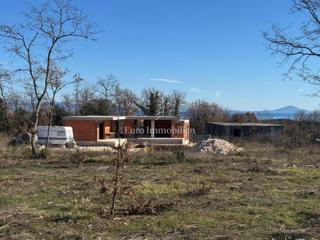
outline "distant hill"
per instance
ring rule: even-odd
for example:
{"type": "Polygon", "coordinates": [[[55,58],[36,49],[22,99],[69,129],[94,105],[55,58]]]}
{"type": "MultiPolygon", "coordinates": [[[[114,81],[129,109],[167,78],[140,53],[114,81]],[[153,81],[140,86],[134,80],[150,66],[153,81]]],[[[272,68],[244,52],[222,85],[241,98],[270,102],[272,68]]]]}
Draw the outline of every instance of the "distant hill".
{"type": "MultiPolygon", "coordinates": [[[[310,112],[309,110],[301,109],[295,106],[286,106],[278,109],[270,110],[253,111],[253,112],[258,118],[263,119],[293,119],[297,113],[303,111],[307,113],[311,113],[310,112]]],[[[243,113],[248,111],[231,111],[232,115],[234,113],[243,113]]]]}
{"type": "Polygon", "coordinates": [[[299,112],[300,111],[308,111],[306,110],[300,109],[295,106],[285,106],[287,107],[283,107],[278,109],[272,110],[272,113],[277,114],[295,114],[299,112]]]}
{"type": "MultiPolygon", "coordinates": [[[[297,113],[303,111],[307,113],[310,113],[311,111],[303,109],[301,109],[295,106],[286,106],[284,107],[272,110],[251,111],[250,110],[246,111],[238,110],[230,110],[229,113],[232,114],[239,113],[252,112],[260,119],[293,119],[297,113]]],[[[180,116],[183,118],[188,118],[187,108],[183,108],[180,112],[180,116]]]]}

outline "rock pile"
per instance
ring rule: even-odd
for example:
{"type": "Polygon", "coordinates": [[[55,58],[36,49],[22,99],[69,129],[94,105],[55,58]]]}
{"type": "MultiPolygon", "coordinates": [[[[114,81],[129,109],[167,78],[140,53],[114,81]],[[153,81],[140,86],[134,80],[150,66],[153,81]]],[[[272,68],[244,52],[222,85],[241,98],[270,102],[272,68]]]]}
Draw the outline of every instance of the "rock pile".
{"type": "Polygon", "coordinates": [[[235,146],[229,142],[225,140],[221,139],[217,139],[213,138],[215,139],[210,139],[203,141],[196,146],[196,151],[200,151],[201,152],[214,154],[221,155],[227,155],[231,153],[238,153],[243,152],[243,149],[235,146]]]}

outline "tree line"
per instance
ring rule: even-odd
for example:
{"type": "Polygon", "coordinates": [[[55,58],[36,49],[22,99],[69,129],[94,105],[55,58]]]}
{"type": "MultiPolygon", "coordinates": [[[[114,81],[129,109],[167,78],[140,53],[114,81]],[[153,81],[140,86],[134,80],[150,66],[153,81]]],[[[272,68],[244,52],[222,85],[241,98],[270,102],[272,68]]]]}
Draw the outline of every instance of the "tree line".
{"type": "MultiPolygon", "coordinates": [[[[254,122],[258,121],[253,113],[236,114],[230,115],[228,111],[215,103],[210,103],[206,101],[198,100],[191,103],[187,103],[185,93],[178,90],[174,90],[170,93],[166,93],[154,88],[149,88],[143,89],[139,96],[130,89],[121,87],[119,80],[114,76],[110,74],[99,78],[91,84],[79,74],[75,74],[70,81],[65,80],[66,76],[66,71],[56,68],[52,72],[50,78],[50,83],[39,112],[39,124],[44,125],[63,125],[63,117],[71,115],[119,115],[123,116],[132,115],[171,116],[182,117],[181,116],[190,118],[191,125],[198,133],[203,133],[205,124],[210,121],[225,121],[248,122],[254,122]],[[68,94],[61,91],[68,86],[68,94]]],[[[32,115],[35,110],[35,97],[28,88],[17,91],[11,77],[10,71],[0,67],[0,107],[2,111],[0,113],[0,131],[3,131],[15,134],[30,130],[32,127],[32,115]]]]}
{"type": "MultiPolygon", "coordinates": [[[[72,79],[67,79],[71,72],[64,68],[64,63],[74,55],[73,43],[80,40],[95,41],[101,30],[89,17],[70,0],[56,0],[54,1],[45,1],[41,4],[29,7],[25,12],[23,21],[19,24],[6,24],[0,23],[0,39],[3,47],[15,60],[9,71],[3,65],[0,70],[0,131],[13,132],[29,131],[32,135],[32,149],[33,155],[37,155],[36,142],[36,129],[39,124],[54,125],[61,125],[63,116],[70,115],[88,115],[92,114],[103,115],[132,115],[136,114],[155,115],[169,115],[178,116],[181,111],[181,106],[185,105],[186,95],[180,91],[175,90],[168,94],[154,88],[142,90],[139,95],[126,88],[121,87],[118,80],[111,75],[98,79],[94,86],[86,86],[87,81],[79,74],[75,74],[72,79]],[[71,94],[63,94],[66,87],[74,89],[71,94]]],[[[283,30],[276,26],[271,33],[263,33],[272,52],[284,55],[286,60],[294,60],[289,72],[298,70],[299,76],[315,86],[319,86],[319,77],[306,64],[310,59],[319,57],[317,44],[315,40],[320,32],[316,31],[319,26],[319,1],[303,0],[296,0],[294,4],[294,11],[307,13],[310,18],[309,24],[303,25],[302,37],[290,38],[285,35],[283,30]]],[[[198,100],[188,105],[188,115],[191,121],[191,126],[195,128],[198,133],[202,133],[206,122],[211,121],[256,121],[255,115],[249,113],[235,116],[230,116],[227,111],[216,104],[198,100]]]]}
{"type": "MultiPolygon", "coordinates": [[[[49,85],[40,108],[39,115],[38,124],[43,125],[63,125],[63,117],[71,115],[119,115],[123,116],[134,115],[168,116],[185,117],[190,118],[192,127],[199,133],[203,133],[205,123],[209,121],[236,121],[240,122],[251,121],[257,121],[256,117],[252,113],[230,115],[228,111],[215,103],[211,103],[201,100],[197,100],[191,103],[187,103],[185,93],[178,90],[172,90],[169,94],[155,88],[147,88],[142,90],[140,94],[135,93],[130,89],[121,87],[119,80],[114,76],[110,74],[99,78],[91,84],[79,74],[75,74],[71,80],[66,80],[66,71],[56,67],[51,72],[49,85]],[[61,91],[67,87],[68,85],[68,91],[61,91]]],[[[29,88],[21,89],[20,91],[15,88],[15,81],[12,80],[10,71],[0,67],[0,106],[1,110],[0,115],[0,131],[16,134],[30,130],[33,126],[33,116],[36,106],[36,98],[33,93],[29,88]]]]}

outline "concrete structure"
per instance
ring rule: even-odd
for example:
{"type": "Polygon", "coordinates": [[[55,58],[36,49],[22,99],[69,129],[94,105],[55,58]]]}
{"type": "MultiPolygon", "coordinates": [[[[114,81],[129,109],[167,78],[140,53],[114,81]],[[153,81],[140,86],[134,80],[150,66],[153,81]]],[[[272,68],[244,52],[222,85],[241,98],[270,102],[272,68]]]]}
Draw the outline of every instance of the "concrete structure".
{"type": "Polygon", "coordinates": [[[134,142],[148,142],[154,144],[187,144],[189,141],[189,120],[182,120],[172,116],[69,116],[64,118],[64,126],[69,126],[73,128],[74,136],[77,143],[84,144],[103,144],[114,143],[118,141],[118,139],[129,139],[134,142]]]}
{"type": "Polygon", "coordinates": [[[206,134],[219,137],[226,137],[230,138],[241,137],[245,137],[247,138],[261,136],[278,136],[282,134],[283,129],[283,125],[276,124],[262,123],[239,123],[219,122],[211,122],[206,124],[206,134]]]}

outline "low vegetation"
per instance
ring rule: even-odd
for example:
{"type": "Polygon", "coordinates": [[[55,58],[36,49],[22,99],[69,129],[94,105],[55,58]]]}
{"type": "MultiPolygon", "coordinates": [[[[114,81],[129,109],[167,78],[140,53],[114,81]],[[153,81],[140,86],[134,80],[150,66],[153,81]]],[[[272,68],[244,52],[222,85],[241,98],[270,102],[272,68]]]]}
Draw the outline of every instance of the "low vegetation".
{"type": "Polygon", "coordinates": [[[114,169],[113,163],[115,155],[103,152],[93,152],[83,153],[71,151],[51,150],[45,159],[31,159],[24,157],[27,152],[31,153],[28,147],[10,147],[2,148],[0,164],[0,238],[8,239],[164,239],[310,239],[320,235],[320,208],[319,204],[320,194],[319,182],[320,176],[319,162],[320,150],[317,146],[292,149],[277,147],[267,144],[251,144],[241,144],[246,151],[236,155],[218,156],[186,152],[183,158],[177,157],[177,152],[161,151],[152,151],[135,154],[122,171],[125,178],[125,184],[117,198],[114,215],[110,215],[114,169]]]}

